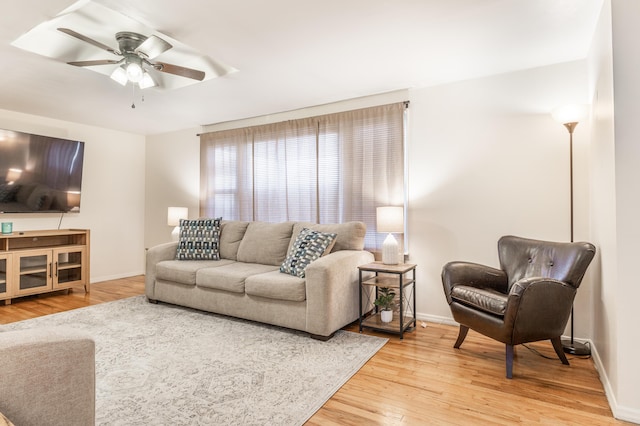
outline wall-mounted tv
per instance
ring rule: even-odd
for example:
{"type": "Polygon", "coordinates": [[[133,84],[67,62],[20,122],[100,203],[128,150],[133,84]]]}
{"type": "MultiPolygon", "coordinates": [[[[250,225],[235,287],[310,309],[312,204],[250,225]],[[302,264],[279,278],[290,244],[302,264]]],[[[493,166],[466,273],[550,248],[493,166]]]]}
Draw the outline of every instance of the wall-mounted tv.
{"type": "Polygon", "coordinates": [[[81,190],[84,150],[84,142],[0,129],[0,213],[35,213],[79,211],[81,190]]]}

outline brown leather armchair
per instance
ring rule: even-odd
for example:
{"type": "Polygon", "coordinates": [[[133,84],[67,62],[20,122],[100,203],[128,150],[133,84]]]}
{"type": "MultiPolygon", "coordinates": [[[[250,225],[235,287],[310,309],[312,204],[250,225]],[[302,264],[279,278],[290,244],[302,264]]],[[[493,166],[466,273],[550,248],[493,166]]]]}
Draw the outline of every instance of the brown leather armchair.
{"type": "Polygon", "coordinates": [[[562,347],[561,337],[570,315],[574,297],[588,266],[595,255],[595,248],[592,244],[584,242],[565,243],[541,241],[505,235],[498,241],[499,269],[473,263],[456,261],[445,264],[442,271],[442,280],[445,294],[454,318],[460,325],[459,334],[453,348],[459,348],[470,329],[506,344],[506,377],[512,379],[514,345],[549,339],[563,364],[569,364],[562,347]]]}

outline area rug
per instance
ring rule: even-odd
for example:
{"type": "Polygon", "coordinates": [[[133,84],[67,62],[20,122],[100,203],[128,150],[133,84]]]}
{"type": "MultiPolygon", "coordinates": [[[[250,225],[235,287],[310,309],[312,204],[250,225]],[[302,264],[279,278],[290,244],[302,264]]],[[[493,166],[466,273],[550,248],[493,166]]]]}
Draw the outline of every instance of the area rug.
{"type": "Polygon", "coordinates": [[[90,332],[96,341],[96,425],[301,425],[308,419],[354,374],[386,343],[387,339],[339,330],[330,341],[323,342],[311,339],[307,334],[290,330],[164,304],[149,304],[144,295],[5,325],[3,329],[21,329],[45,326],[66,326],[90,332]]]}

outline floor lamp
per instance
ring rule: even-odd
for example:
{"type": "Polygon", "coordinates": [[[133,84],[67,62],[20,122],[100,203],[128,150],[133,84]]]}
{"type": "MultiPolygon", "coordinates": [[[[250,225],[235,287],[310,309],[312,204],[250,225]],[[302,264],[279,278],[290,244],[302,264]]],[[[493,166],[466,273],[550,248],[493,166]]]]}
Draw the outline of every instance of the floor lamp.
{"type": "MultiPolygon", "coordinates": [[[[586,117],[587,109],[587,105],[568,105],[555,109],[552,113],[553,118],[558,122],[564,125],[567,129],[570,135],[569,139],[570,177],[570,241],[574,243],[574,211],[573,188],[573,131],[580,121],[586,117]]],[[[571,316],[571,321],[570,325],[571,333],[570,339],[562,339],[562,344],[564,352],[576,355],[590,355],[591,351],[589,346],[583,343],[574,341],[574,309],[572,305],[571,316]]]]}

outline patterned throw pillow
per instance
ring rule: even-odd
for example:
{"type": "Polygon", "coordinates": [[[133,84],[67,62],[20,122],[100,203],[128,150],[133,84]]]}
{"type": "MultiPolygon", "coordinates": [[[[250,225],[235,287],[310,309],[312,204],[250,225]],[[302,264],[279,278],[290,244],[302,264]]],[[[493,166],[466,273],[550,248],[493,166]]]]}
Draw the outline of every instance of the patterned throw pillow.
{"type": "Polygon", "coordinates": [[[312,262],[325,254],[330,252],[335,243],[337,234],[333,233],[324,233],[312,230],[307,228],[303,228],[297,237],[288,254],[280,268],[280,272],[289,274],[303,278],[305,277],[305,268],[312,262]]]}
{"type": "Polygon", "coordinates": [[[15,196],[21,185],[2,184],[0,187],[0,202],[10,202],[15,201],[15,196]]]}
{"type": "Polygon", "coordinates": [[[220,227],[221,217],[214,219],[201,219],[191,220],[181,219],[179,239],[176,255],[176,260],[219,260],[219,245],[220,227]]]}

